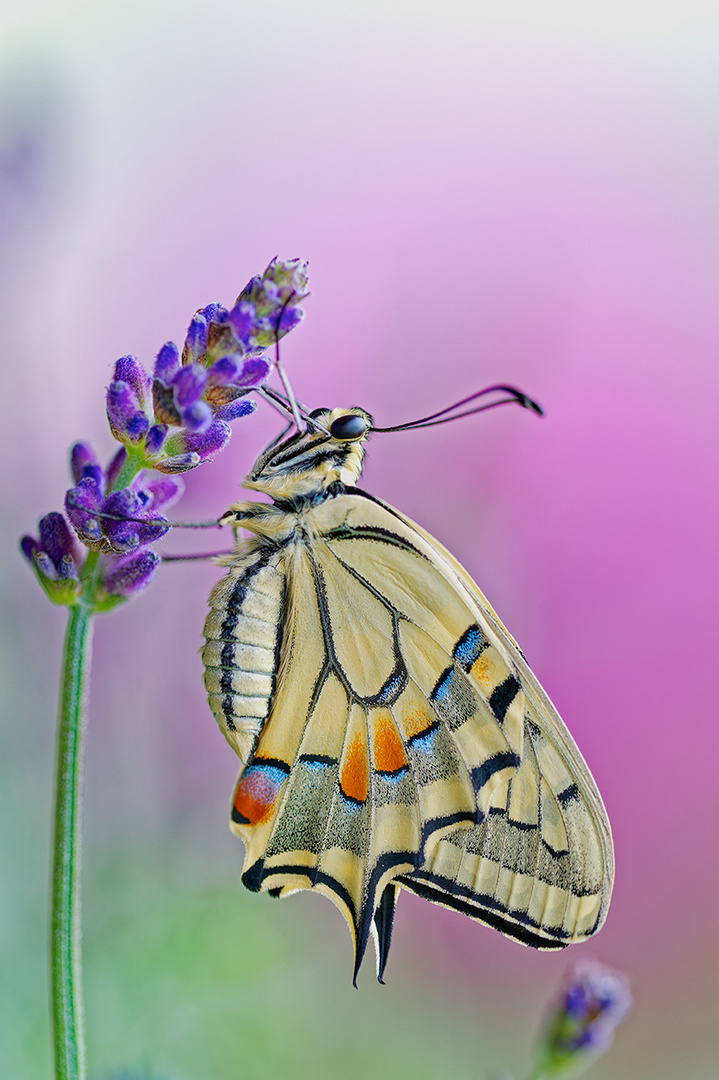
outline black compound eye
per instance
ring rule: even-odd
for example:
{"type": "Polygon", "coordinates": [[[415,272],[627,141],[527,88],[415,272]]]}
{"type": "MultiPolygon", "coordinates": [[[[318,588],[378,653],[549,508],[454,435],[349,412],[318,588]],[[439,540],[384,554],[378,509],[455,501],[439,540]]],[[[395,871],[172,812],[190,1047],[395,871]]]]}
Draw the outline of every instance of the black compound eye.
{"type": "Polygon", "coordinates": [[[359,438],[367,432],[368,428],[368,424],[364,417],[354,414],[345,414],[335,419],[330,426],[330,433],[333,438],[340,440],[354,440],[359,438]]]}

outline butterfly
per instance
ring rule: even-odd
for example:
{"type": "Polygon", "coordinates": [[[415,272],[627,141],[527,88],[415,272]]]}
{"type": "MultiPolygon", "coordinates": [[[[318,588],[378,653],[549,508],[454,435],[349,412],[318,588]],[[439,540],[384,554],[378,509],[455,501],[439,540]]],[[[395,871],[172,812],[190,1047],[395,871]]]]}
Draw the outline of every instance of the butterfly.
{"type": "Polygon", "coordinates": [[[606,918],[614,874],[611,831],[601,797],[580,752],[515,641],[468,573],[437,540],[407,517],[356,486],[373,420],[362,408],[312,411],[305,428],[274,444],[258,459],[244,485],[273,501],[235,503],[222,520],[252,534],[220,560],[229,570],[211,594],[202,655],[210,704],[221,730],[244,764],[234,793],[230,826],[246,845],[242,881],[248,889],[283,897],[307,888],[329,897],[344,915],[354,941],[355,981],[371,933],[375,939],[378,979],[382,981],[389,950],[396,899],[400,888],[462,913],[524,944],[541,949],[557,949],[595,934],[606,918]]]}

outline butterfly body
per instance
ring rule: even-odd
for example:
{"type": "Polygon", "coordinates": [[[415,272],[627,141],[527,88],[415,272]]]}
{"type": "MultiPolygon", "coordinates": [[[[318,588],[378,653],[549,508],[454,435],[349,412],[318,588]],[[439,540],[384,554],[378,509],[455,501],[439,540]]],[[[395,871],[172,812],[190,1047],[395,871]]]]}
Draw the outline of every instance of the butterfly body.
{"type": "Polygon", "coordinates": [[[355,976],[371,930],[375,933],[380,978],[388,953],[396,892],[401,887],[463,913],[537,948],[557,948],[592,935],[604,922],[613,876],[612,836],[601,799],[582,757],[516,644],[469,575],[434,538],[401,514],[356,487],[371,419],[360,410],[312,413],[330,432],[309,429],[270,449],[258,461],[245,486],[271,495],[272,503],[238,502],[224,518],[253,535],[223,560],[230,570],[211,595],[203,657],[210,703],[221,729],[244,763],[233,801],[232,828],[245,842],[244,884],[282,896],[310,887],[329,896],[345,915],[355,942],[355,976]]]}

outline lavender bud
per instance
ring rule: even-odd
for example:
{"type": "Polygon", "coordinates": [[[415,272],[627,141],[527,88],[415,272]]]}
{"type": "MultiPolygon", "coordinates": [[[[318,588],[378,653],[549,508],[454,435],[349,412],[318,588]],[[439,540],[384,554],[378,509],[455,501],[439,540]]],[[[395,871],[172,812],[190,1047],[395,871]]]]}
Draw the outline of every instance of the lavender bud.
{"type": "Polygon", "coordinates": [[[35,551],[39,550],[37,541],[33,537],[26,535],[21,538],[20,545],[22,553],[31,564],[34,562],[34,555],[35,551]]]}
{"type": "Polygon", "coordinates": [[[213,414],[212,408],[205,402],[201,401],[192,403],[182,410],[182,417],[183,423],[187,430],[193,432],[202,432],[206,430],[212,422],[213,414]]]}
{"type": "Polygon", "coordinates": [[[127,436],[131,443],[139,443],[143,439],[149,428],[149,420],[145,413],[138,411],[127,425],[127,436]]]}
{"type": "Polygon", "coordinates": [[[90,464],[99,465],[92,449],[89,444],[82,442],[76,442],[71,449],[70,464],[71,473],[75,483],[78,484],[83,475],[85,467],[90,464]]]}
{"type": "Polygon", "coordinates": [[[213,385],[220,386],[224,386],[234,382],[237,379],[242,368],[242,364],[241,360],[231,356],[225,356],[213,363],[209,370],[209,382],[213,385]]]}
{"type": "Polygon", "coordinates": [[[70,605],[75,603],[80,590],[78,568],[80,564],[80,554],[63,515],[53,511],[44,517],[39,524],[40,541],[28,536],[22,537],[21,548],[23,554],[33,566],[39,581],[49,598],[56,604],[70,605]]]}
{"type": "Polygon", "coordinates": [[[168,428],[166,424],[155,424],[149,430],[145,442],[145,450],[147,454],[151,456],[158,453],[161,449],[166,439],[168,428]]]}
{"type": "Polygon", "coordinates": [[[138,414],[143,415],[138,397],[133,387],[128,382],[116,380],[108,386],[106,403],[108,420],[113,436],[122,442],[126,436],[131,441],[139,441],[129,431],[136,431],[139,423],[138,414]]]}
{"type": "Polygon", "coordinates": [[[212,454],[222,450],[231,437],[231,430],[228,423],[215,419],[207,430],[203,433],[186,433],[183,438],[184,450],[198,454],[201,461],[207,460],[212,454]]]}
{"type": "Polygon", "coordinates": [[[282,310],[279,320],[278,327],[279,334],[286,334],[300,323],[304,317],[304,313],[303,309],[293,306],[290,304],[282,310]]]}
{"type": "Polygon", "coordinates": [[[46,552],[57,568],[62,560],[66,555],[72,560],[74,556],[78,555],[77,548],[65,518],[61,513],[53,512],[42,518],[39,524],[39,547],[46,552]]]}
{"type": "Polygon", "coordinates": [[[170,341],[164,344],[157,355],[153,371],[154,379],[162,381],[168,386],[180,367],[179,353],[177,347],[173,342],[170,341]]]}
{"type": "Polygon", "coordinates": [[[239,373],[233,384],[244,389],[250,389],[255,388],[263,384],[270,375],[272,368],[272,363],[266,355],[251,357],[245,360],[239,373]]]}
{"type": "Polygon", "coordinates": [[[184,483],[180,478],[172,479],[168,477],[155,477],[149,480],[142,480],[142,492],[146,496],[145,509],[154,511],[164,509],[173,503],[184,493],[185,487],[184,483]]]}
{"type": "Polygon", "coordinates": [[[246,299],[240,299],[229,313],[229,320],[240,342],[247,346],[251,344],[255,330],[255,325],[257,317],[257,309],[255,304],[246,299]]]}
{"type": "Polygon", "coordinates": [[[102,531],[98,517],[98,513],[103,493],[95,477],[89,475],[82,478],[76,487],[67,491],[65,499],[65,511],[72,525],[79,537],[86,546],[95,547],[102,541],[102,531]]]}
{"type": "Polygon", "coordinates": [[[173,385],[176,404],[180,410],[201,399],[208,377],[208,370],[199,364],[194,363],[181,369],[174,378],[173,385]]]}
{"type": "Polygon", "coordinates": [[[224,306],[218,303],[212,303],[203,308],[198,312],[204,317],[207,323],[216,322],[222,323],[227,321],[228,312],[224,306]]]}
{"type": "Polygon", "coordinates": [[[148,497],[143,498],[144,493],[128,488],[110,494],[103,502],[101,507],[103,532],[112,545],[113,550],[119,552],[126,551],[155,542],[168,532],[169,524],[162,515],[149,514],[145,504],[149,501],[148,497]]]}
{"type": "Polygon", "coordinates": [[[156,573],[161,560],[154,551],[143,551],[132,555],[121,558],[111,567],[107,571],[104,577],[103,586],[106,592],[111,595],[128,596],[134,595],[144,590],[152,581],[156,573]]]}
{"type": "Polygon", "coordinates": [[[243,397],[238,398],[219,408],[216,413],[216,419],[229,423],[243,416],[249,415],[255,411],[257,407],[256,402],[243,397]]]}
{"type": "Polygon", "coordinates": [[[107,485],[107,479],[105,471],[98,462],[90,462],[84,466],[81,480],[85,480],[92,484],[100,496],[105,492],[107,485]]]}
{"type": "Polygon", "coordinates": [[[41,575],[46,579],[48,583],[54,582],[59,579],[59,575],[55,566],[48,554],[40,549],[34,551],[34,559],[37,567],[41,575]]]}
{"type": "Polygon", "coordinates": [[[187,332],[182,358],[183,365],[195,362],[201,359],[205,354],[207,342],[207,321],[202,313],[198,311],[193,318],[187,332]]]}
{"type": "Polygon", "coordinates": [[[132,387],[141,408],[145,407],[150,392],[151,382],[146,372],[135,356],[127,355],[117,360],[114,371],[114,381],[127,383],[132,387]]]}

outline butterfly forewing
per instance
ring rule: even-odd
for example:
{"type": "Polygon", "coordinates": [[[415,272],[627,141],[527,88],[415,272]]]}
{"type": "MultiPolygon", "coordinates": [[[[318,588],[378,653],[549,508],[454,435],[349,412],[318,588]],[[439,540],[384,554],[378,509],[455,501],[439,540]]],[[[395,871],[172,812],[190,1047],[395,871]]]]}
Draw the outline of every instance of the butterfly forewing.
{"type": "MultiPolygon", "coordinates": [[[[357,971],[374,918],[381,974],[387,956],[396,886],[463,912],[527,944],[552,949],[591,935],[604,921],[613,874],[611,835],[601,799],[577,748],[513,640],[470,577],[438,542],[402,515],[364,493],[335,483],[332,491],[289,507],[286,501],[262,508],[261,520],[246,525],[258,534],[234,559],[228,578],[214,591],[206,629],[207,683],[215,716],[246,765],[238,780],[231,823],[246,846],[243,880],[248,887],[283,895],[311,887],[328,895],[345,915],[354,939],[357,971]]],[[[238,504],[238,515],[249,517],[252,504],[238,504]]],[[[323,484],[337,476],[325,468],[323,451],[323,484]]],[[[310,485],[305,463],[303,491],[310,485]]]]}

